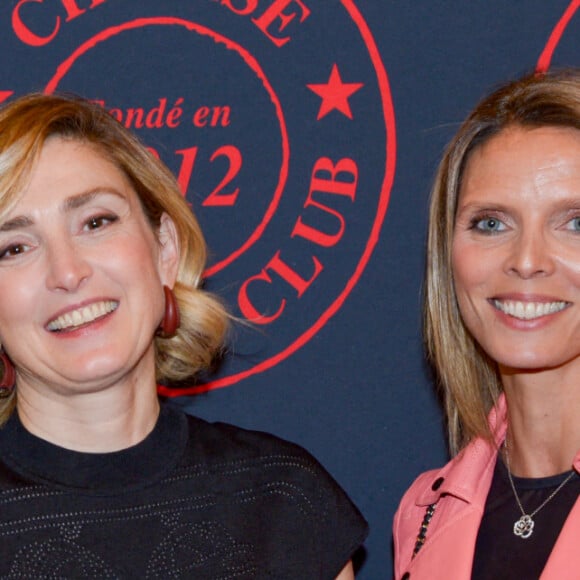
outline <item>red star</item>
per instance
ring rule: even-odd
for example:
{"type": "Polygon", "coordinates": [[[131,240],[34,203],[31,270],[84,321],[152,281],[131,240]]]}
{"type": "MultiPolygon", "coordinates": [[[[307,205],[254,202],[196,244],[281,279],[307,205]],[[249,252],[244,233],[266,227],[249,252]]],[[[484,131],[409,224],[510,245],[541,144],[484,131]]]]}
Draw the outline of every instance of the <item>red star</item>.
{"type": "Polygon", "coordinates": [[[321,105],[318,115],[317,120],[319,120],[335,109],[342,113],[350,119],[353,118],[348,99],[364,85],[361,83],[343,83],[336,64],[334,64],[327,84],[308,84],[307,87],[323,99],[321,105]]]}
{"type": "Polygon", "coordinates": [[[0,91],[0,103],[8,99],[14,92],[15,91],[0,91]]]}

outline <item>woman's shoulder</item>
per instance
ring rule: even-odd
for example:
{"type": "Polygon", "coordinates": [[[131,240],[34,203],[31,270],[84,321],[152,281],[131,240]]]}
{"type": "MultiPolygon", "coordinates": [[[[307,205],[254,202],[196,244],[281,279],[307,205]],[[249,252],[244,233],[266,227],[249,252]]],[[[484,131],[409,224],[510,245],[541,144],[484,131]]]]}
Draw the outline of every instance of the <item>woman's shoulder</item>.
{"type": "Polygon", "coordinates": [[[345,553],[343,564],[367,535],[368,529],[365,519],[346,493],[334,478],[317,459],[301,446],[266,432],[248,429],[221,422],[210,422],[188,415],[189,439],[188,451],[184,460],[191,470],[204,474],[203,479],[213,491],[223,496],[245,494],[247,501],[250,496],[263,498],[256,504],[261,505],[277,497],[277,505],[288,504],[281,510],[292,508],[284,517],[289,517],[296,509],[326,536],[329,542],[328,552],[345,553]]]}
{"type": "Polygon", "coordinates": [[[190,443],[195,449],[196,453],[205,456],[209,456],[215,461],[242,460],[263,460],[267,458],[274,458],[301,461],[305,463],[318,463],[311,454],[299,445],[264,431],[243,428],[235,425],[223,422],[212,422],[190,415],[186,415],[189,427],[189,435],[190,443]]]}
{"type": "Polygon", "coordinates": [[[197,493],[215,504],[211,509],[231,525],[231,521],[244,522],[249,534],[258,533],[265,538],[259,542],[285,554],[279,564],[287,569],[289,552],[295,552],[292,558],[309,561],[308,572],[298,572],[292,577],[312,577],[312,570],[317,570],[321,577],[335,578],[368,534],[368,527],[364,518],[345,492],[328,471],[307,451],[301,446],[266,432],[248,429],[221,422],[211,422],[186,414],[188,436],[186,450],[178,467],[173,471],[171,478],[187,485],[192,483],[197,493]],[[277,542],[270,542],[270,538],[278,538],[277,542]]]}
{"type": "Polygon", "coordinates": [[[249,429],[222,422],[211,422],[186,414],[189,434],[187,449],[184,460],[190,466],[205,470],[221,479],[228,477],[247,482],[266,484],[273,481],[302,490],[306,494],[329,498],[333,501],[344,501],[347,496],[338,483],[314,456],[301,446],[267,432],[249,429]]]}

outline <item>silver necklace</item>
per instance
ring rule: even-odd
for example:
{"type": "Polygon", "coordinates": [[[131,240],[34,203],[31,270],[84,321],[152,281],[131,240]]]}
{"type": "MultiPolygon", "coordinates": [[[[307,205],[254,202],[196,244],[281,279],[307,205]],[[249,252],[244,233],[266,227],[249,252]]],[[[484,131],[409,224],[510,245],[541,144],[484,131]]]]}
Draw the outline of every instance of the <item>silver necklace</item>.
{"type": "Polygon", "coordinates": [[[514,522],[513,528],[513,532],[515,536],[527,539],[532,535],[535,524],[533,517],[551,501],[564,486],[574,475],[576,471],[572,471],[548,497],[530,514],[526,514],[518,495],[512,476],[510,467],[507,440],[507,436],[504,442],[504,449],[508,476],[511,487],[518,506],[522,514],[520,518],[514,522]]]}

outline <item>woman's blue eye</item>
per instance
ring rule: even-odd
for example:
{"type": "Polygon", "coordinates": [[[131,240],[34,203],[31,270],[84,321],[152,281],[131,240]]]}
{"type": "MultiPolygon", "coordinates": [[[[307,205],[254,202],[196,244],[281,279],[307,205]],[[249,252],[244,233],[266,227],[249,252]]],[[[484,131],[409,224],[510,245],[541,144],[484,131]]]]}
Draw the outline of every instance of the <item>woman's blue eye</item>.
{"type": "Polygon", "coordinates": [[[473,228],[485,232],[496,232],[501,231],[504,227],[503,223],[499,220],[495,218],[491,217],[487,217],[482,219],[480,218],[474,220],[473,224],[473,228]]]}
{"type": "Polygon", "coordinates": [[[580,216],[574,218],[569,222],[570,226],[570,230],[571,229],[575,231],[579,231],[580,233],[580,216]]]}

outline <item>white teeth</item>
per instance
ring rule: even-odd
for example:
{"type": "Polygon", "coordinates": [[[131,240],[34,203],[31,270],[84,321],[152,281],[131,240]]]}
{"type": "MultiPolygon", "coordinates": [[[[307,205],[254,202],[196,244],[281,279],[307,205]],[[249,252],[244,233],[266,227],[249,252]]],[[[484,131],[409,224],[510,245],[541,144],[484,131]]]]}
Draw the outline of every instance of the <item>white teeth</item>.
{"type": "Polygon", "coordinates": [[[61,330],[86,324],[115,310],[118,306],[118,302],[114,301],[103,301],[86,306],[65,314],[50,322],[47,326],[48,330],[53,331],[61,330]]]}
{"type": "Polygon", "coordinates": [[[524,320],[530,320],[558,312],[564,309],[568,303],[564,301],[537,303],[533,302],[507,301],[493,300],[494,306],[499,310],[513,317],[524,320]]]}

